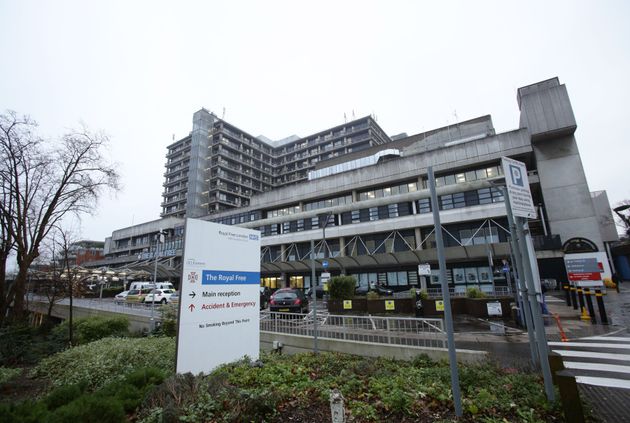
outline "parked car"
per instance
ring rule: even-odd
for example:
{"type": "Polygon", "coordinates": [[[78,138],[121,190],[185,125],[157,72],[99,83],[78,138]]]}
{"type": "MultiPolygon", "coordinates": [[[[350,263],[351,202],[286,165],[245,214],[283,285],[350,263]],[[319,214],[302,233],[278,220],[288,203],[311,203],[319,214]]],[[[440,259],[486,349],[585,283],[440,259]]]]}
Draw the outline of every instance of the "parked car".
{"type": "Polygon", "coordinates": [[[142,303],[147,294],[152,290],[148,289],[131,289],[128,293],[125,300],[126,303],[142,303]]]}
{"type": "Polygon", "coordinates": [[[170,303],[177,304],[179,303],[180,295],[179,291],[176,291],[172,293],[170,298],[169,301],[170,303]]]}
{"type": "Polygon", "coordinates": [[[118,294],[114,297],[114,301],[117,303],[121,303],[125,302],[127,296],[129,292],[129,290],[125,291],[123,291],[118,294]]]}
{"type": "Polygon", "coordinates": [[[309,301],[302,290],[293,288],[283,288],[274,292],[270,300],[270,311],[275,312],[290,312],[307,313],[309,309],[309,301]]]}
{"type": "Polygon", "coordinates": [[[143,289],[150,290],[155,288],[160,289],[167,289],[176,290],[172,283],[168,282],[157,282],[157,283],[142,281],[137,282],[132,282],[129,288],[130,290],[139,289],[143,289]]]}
{"type": "Polygon", "coordinates": [[[389,296],[393,295],[393,290],[384,287],[379,285],[376,285],[371,288],[367,286],[360,286],[355,289],[355,294],[358,295],[367,295],[368,291],[373,291],[381,295],[385,296],[389,296]]]}
{"type": "Polygon", "coordinates": [[[271,297],[271,292],[270,288],[265,286],[261,286],[260,289],[260,308],[261,310],[267,308],[268,305],[271,297]]]}
{"type": "Polygon", "coordinates": [[[158,303],[165,304],[170,301],[171,296],[175,291],[171,289],[154,289],[148,293],[145,297],[143,301],[145,303],[158,303]]]}

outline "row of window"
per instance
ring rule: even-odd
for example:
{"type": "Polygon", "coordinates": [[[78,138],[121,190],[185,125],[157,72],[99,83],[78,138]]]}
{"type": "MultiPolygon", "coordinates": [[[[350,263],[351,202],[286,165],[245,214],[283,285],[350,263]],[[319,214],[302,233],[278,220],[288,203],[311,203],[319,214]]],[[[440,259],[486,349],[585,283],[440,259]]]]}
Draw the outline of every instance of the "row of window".
{"type": "Polygon", "coordinates": [[[242,223],[249,222],[261,219],[261,212],[258,210],[252,211],[233,215],[216,219],[210,220],[213,222],[229,225],[234,225],[242,223]]]}
{"type": "MultiPolygon", "coordinates": [[[[328,225],[332,226],[340,224],[344,225],[395,218],[414,214],[411,201],[355,210],[331,216],[328,225]]],[[[504,201],[501,191],[495,188],[485,188],[461,193],[443,195],[439,197],[440,210],[446,210],[500,202],[504,201]]],[[[317,216],[316,217],[275,224],[269,225],[258,228],[263,236],[269,236],[287,233],[298,232],[320,228],[317,216]]],[[[430,198],[416,200],[416,213],[422,214],[431,212],[430,198]]]]}
{"type": "Polygon", "coordinates": [[[411,182],[403,184],[387,187],[365,191],[359,193],[359,201],[370,200],[370,199],[386,197],[388,196],[402,194],[410,192],[414,192],[418,190],[418,182],[411,182]]]}
{"type": "MultiPolygon", "coordinates": [[[[446,210],[504,201],[500,190],[496,188],[485,188],[476,190],[452,194],[443,195],[439,197],[441,210],[446,210]]],[[[297,205],[268,211],[266,214],[259,212],[254,220],[290,215],[302,212],[352,203],[352,195],[345,195],[306,203],[301,207],[297,205]]],[[[355,211],[348,217],[342,218],[343,224],[353,223],[401,216],[412,214],[409,207],[401,203],[387,206],[390,209],[386,212],[382,209],[378,211],[374,208],[355,211]],[[397,214],[395,207],[400,209],[397,214]]],[[[436,180],[436,185],[441,186],[496,177],[502,175],[502,166],[489,166],[480,169],[440,176],[436,180]]],[[[417,191],[421,185],[426,185],[426,179],[421,184],[415,181],[402,184],[359,192],[359,201],[385,197],[417,191]]],[[[426,198],[416,201],[417,213],[431,213],[430,199],[426,198]]],[[[264,235],[274,235],[281,233],[279,228],[259,228],[264,235]]],[[[295,231],[308,230],[308,223],[295,223],[295,231]]],[[[221,223],[235,221],[231,224],[244,223],[239,219],[235,220],[230,217],[220,219],[221,223]]],[[[223,172],[220,176],[230,178],[229,174],[223,172]]]]}
{"type": "MultiPolygon", "coordinates": [[[[466,292],[466,288],[477,287],[488,292],[492,292],[492,269],[488,266],[471,266],[447,269],[447,278],[449,285],[453,286],[456,292],[466,292]]],[[[373,286],[377,284],[387,287],[397,287],[420,286],[420,277],[416,270],[404,270],[400,271],[388,271],[348,274],[355,278],[357,287],[373,286]]],[[[293,288],[307,289],[311,288],[311,275],[294,275],[288,277],[289,286],[293,288]]],[[[261,279],[261,285],[275,289],[282,287],[282,279],[278,277],[266,277],[261,279]]],[[[432,269],[432,274],[427,285],[432,288],[439,287],[439,269],[432,269]]],[[[504,277],[500,275],[493,280],[499,285],[505,285],[506,281],[504,277]]],[[[319,274],[317,275],[318,285],[322,285],[319,274]]]]}
{"type": "Polygon", "coordinates": [[[352,195],[346,195],[344,196],[336,197],[313,202],[305,203],[304,206],[304,210],[307,211],[330,207],[347,204],[352,204],[352,195]]]}
{"type": "Polygon", "coordinates": [[[440,176],[436,178],[436,186],[442,186],[474,181],[497,177],[503,174],[502,166],[489,166],[484,168],[440,176]]]}
{"type": "MultiPolygon", "coordinates": [[[[502,192],[497,188],[481,188],[483,189],[474,190],[458,193],[439,196],[439,200],[440,210],[446,210],[494,203],[503,202],[504,198],[502,192]]],[[[430,213],[432,211],[429,197],[417,201],[416,205],[418,214],[430,213]]]]}

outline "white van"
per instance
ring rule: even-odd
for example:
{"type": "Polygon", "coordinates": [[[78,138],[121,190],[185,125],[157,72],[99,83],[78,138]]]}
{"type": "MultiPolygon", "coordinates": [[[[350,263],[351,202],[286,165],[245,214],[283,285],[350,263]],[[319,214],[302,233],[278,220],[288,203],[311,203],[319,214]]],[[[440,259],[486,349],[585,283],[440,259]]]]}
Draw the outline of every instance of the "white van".
{"type": "Polygon", "coordinates": [[[153,282],[132,282],[128,290],[143,290],[155,288],[160,289],[168,289],[175,290],[173,284],[169,282],[158,282],[154,284],[153,282]]]}

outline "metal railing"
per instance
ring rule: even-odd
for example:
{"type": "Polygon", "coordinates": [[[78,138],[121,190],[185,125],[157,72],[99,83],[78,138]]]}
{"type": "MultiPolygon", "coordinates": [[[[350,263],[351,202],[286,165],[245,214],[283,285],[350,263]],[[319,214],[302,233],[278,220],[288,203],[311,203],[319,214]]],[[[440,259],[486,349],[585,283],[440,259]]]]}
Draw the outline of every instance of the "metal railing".
{"type": "MultiPolygon", "coordinates": [[[[73,307],[78,308],[90,309],[117,313],[143,316],[150,317],[151,313],[151,303],[129,302],[124,301],[119,302],[108,300],[79,298],[75,298],[73,302],[73,307]]],[[[33,304],[48,305],[48,301],[43,297],[29,294],[29,302],[33,304]]],[[[154,317],[157,322],[161,320],[161,311],[162,304],[154,304],[154,317]]],[[[56,304],[69,306],[69,298],[65,298],[54,303],[56,304]]],[[[169,307],[169,304],[164,307],[169,307]]]]}
{"type": "MultiPolygon", "coordinates": [[[[443,320],[438,318],[411,318],[322,314],[318,313],[318,338],[392,345],[401,345],[419,347],[429,347],[446,348],[446,335],[444,331],[443,320]]],[[[260,330],[270,332],[313,337],[313,323],[312,312],[306,315],[291,313],[283,313],[263,311],[260,316],[260,330]]]]}
{"type": "MultiPolygon", "coordinates": [[[[507,286],[496,286],[494,290],[481,290],[485,295],[489,297],[511,297],[514,295],[512,289],[507,286]]],[[[429,298],[442,298],[442,292],[441,288],[430,288],[426,290],[429,298]]],[[[466,297],[467,293],[466,290],[462,291],[456,292],[455,288],[449,287],[450,297],[466,297]]]]}

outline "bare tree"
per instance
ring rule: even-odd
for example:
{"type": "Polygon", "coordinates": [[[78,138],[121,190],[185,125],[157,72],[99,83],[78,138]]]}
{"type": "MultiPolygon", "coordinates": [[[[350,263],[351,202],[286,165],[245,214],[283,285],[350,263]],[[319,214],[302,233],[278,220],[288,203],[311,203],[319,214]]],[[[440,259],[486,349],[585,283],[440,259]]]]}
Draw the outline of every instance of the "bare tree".
{"type": "Polygon", "coordinates": [[[68,276],[69,275],[67,261],[68,256],[67,251],[70,245],[68,231],[61,228],[55,228],[53,233],[43,243],[43,247],[40,247],[41,255],[32,263],[40,262],[42,267],[39,272],[30,272],[33,285],[39,295],[46,297],[48,305],[47,310],[47,320],[51,319],[53,308],[56,303],[72,294],[72,283],[68,276]]]}
{"type": "MultiPolygon", "coordinates": [[[[4,297],[4,308],[13,301],[12,320],[20,320],[25,316],[24,297],[29,266],[40,255],[39,248],[54,226],[59,224],[69,214],[79,215],[93,212],[98,199],[104,188],[118,190],[118,174],[114,166],[105,159],[103,151],[108,142],[108,137],[101,133],[94,133],[85,128],[65,134],[55,144],[36,137],[33,131],[35,123],[27,118],[18,118],[14,111],[0,116],[0,154],[3,160],[0,172],[2,183],[9,195],[8,201],[0,204],[1,212],[9,222],[8,229],[14,240],[18,269],[16,280],[4,297]]],[[[6,310],[0,310],[0,320],[6,314],[6,310]]]]}

